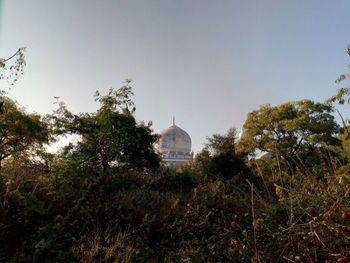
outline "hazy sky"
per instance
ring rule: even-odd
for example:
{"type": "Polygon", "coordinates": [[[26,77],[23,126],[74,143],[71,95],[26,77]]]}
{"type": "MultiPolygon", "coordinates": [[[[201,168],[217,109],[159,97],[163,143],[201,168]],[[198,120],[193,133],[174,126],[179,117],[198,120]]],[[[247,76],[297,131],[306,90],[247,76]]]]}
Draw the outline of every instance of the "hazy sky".
{"type": "MultiPolygon", "coordinates": [[[[97,105],[92,97],[95,90],[106,91],[111,87],[120,87],[125,78],[132,78],[135,95],[137,120],[152,121],[155,133],[171,125],[172,115],[176,115],[176,123],[191,135],[194,151],[201,149],[206,137],[214,133],[224,133],[231,127],[241,128],[248,112],[266,103],[275,105],[294,100],[306,98],[322,102],[335,93],[340,86],[333,83],[336,77],[347,70],[348,58],[344,50],[350,42],[350,0],[327,1],[323,0],[140,0],[94,0],[0,0],[0,57],[7,57],[23,46],[27,46],[25,73],[10,93],[10,97],[15,99],[30,112],[50,113],[54,107],[54,96],[59,96],[73,112],[95,111],[97,105]]],[[[349,108],[342,108],[345,116],[349,108]]]]}

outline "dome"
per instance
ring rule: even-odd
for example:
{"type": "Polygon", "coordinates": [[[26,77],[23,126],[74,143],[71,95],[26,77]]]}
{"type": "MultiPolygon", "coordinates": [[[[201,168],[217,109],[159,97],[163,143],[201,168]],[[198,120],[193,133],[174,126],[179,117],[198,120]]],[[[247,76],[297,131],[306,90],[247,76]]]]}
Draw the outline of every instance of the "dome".
{"type": "Polygon", "coordinates": [[[187,153],[191,152],[191,139],[187,132],[182,129],[174,124],[160,132],[161,137],[158,143],[158,149],[162,152],[180,152],[187,153]]]}

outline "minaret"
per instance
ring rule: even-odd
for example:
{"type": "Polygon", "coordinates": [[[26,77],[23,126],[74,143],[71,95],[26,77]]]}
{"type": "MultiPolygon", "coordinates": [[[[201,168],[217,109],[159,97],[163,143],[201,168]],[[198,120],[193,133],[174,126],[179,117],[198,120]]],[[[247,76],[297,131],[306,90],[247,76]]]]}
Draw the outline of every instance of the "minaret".
{"type": "Polygon", "coordinates": [[[173,116],[173,126],[175,126],[175,116],[173,116]]]}

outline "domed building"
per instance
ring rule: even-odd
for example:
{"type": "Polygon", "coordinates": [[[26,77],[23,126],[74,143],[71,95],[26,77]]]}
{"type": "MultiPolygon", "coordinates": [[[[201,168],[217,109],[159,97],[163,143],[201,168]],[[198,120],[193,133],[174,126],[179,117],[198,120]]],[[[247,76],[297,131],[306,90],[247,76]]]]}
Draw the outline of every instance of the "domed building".
{"type": "Polygon", "coordinates": [[[191,150],[191,138],[186,131],[175,125],[175,120],[173,120],[173,125],[161,131],[160,134],[161,136],[155,147],[161,156],[163,161],[168,165],[175,165],[183,163],[193,159],[193,153],[191,150]]]}

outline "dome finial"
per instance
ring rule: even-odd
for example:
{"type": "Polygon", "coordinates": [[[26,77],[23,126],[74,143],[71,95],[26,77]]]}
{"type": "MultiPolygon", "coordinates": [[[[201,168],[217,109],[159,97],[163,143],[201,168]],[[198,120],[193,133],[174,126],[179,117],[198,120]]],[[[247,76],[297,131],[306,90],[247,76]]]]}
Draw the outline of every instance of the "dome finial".
{"type": "Polygon", "coordinates": [[[173,116],[173,124],[175,127],[175,116],[173,116]]]}

